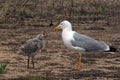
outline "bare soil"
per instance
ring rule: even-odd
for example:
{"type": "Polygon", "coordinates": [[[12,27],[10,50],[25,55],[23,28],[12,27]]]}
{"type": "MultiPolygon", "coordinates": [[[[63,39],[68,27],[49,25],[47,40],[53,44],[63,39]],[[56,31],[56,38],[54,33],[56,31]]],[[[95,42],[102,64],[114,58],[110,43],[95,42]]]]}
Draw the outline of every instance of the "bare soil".
{"type": "MultiPolygon", "coordinates": [[[[76,63],[79,56],[77,52],[69,50],[65,47],[62,41],[61,36],[61,31],[55,32],[53,31],[53,27],[49,27],[49,22],[45,21],[45,22],[41,24],[39,23],[40,21],[35,22],[34,20],[24,20],[23,23],[27,25],[1,24],[0,31],[0,63],[7,64],[6,72],[4,74],[0,74],[0,80],[119,80],[120,78],[120,53],[118,52],[114,53],[114,54],[102,52],[96,52],[84,53],[82,56],[82,66],[80,70],[74,70],[70,67],[73,67],[76,63]],[[46,47],[44,51],[38,53],[35,57],[35,69],[27,69],[26,65],[27,61],[27,57],[17,54],[16,52],[21,45],[27,40],[34,37],[38,34],[42,32],[42,31],[46,31],[48,35],[46,39],[46,47]],[[39,79],[34,77],[34,79],[30,76],[35,76],[39,77],[39,79]],[[42,25],[44,26],[39,26],[42,25]]],[[[92,37],[98,40],[103,41],[112,46],[120,49],[120,27],[119,22],[120,20],[116,17],[114,18],[110,17],[110,19],[99,20],[92,22],[84,22],[86,23],[77,22],[72,20],[71,22],[73,25],[73,30],[77,31],[78,32],[92,37]]],[[[54,25],[57,25],[57,22],[54,21],[54,25]]]]}

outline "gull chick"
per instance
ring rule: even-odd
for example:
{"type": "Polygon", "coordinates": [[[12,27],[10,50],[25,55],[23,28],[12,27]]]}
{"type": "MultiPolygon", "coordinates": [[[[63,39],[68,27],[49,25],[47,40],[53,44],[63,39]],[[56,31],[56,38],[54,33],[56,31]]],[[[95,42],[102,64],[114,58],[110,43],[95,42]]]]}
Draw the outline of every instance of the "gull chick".
{"type": "Polygon", "coordinates": [[[33,67],[31,68],[34,68],[34,57],[39,51],[40,50],[44,47],[44,41],[45,35],[44,34],[40,34],[35,37],[37,38],[30,39],[25,42],[19,49],[17,53],[27,56],[28,56],[27,64],[27,68],[29,68],[30,58],[31,57],[33,67]]]}

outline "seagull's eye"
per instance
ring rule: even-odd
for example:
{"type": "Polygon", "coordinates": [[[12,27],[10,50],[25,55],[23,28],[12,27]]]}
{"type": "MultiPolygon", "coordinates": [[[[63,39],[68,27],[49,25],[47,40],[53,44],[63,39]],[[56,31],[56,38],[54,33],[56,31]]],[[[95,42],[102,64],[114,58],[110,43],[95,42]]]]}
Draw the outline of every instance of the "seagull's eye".
{"type": "Polygon", "coordinates": [[[63,25],[63,23],[60,24],[63,25]]]}

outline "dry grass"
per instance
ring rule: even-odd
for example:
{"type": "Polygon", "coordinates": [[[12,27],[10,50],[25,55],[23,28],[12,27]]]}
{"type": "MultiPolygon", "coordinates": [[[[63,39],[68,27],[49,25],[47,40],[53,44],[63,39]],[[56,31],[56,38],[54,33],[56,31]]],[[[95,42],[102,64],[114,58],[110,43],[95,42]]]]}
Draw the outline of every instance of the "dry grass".
{"type": "Polygon", "coordinates": [[[89,0],[91,1],[87,0],[73,0],[69,1],[69,0],[64,1],[60,0],[56,1],[52,0],[47,1],[41,0],[34,0],[36,1],[30,0],[20,0],[22,1],[16,0],[1,0],[0,13],[1,18],[18,18],[16,19],[21,18],[30,18],[35,17],[51,19],[55,18],[60,19],[78,19],[82,17],[80,16],[90,16],[88,17],[94,16],[92,17],[96,16],[100,16],[107,15],[105,16],[112,14],[116,14],[116,12],[120,12],[115,9],[118,9],[119,11],[120,5],[120,1],[118,0],[89,0]],[[47,7],[46,5],[47,3],[47,7]]]}

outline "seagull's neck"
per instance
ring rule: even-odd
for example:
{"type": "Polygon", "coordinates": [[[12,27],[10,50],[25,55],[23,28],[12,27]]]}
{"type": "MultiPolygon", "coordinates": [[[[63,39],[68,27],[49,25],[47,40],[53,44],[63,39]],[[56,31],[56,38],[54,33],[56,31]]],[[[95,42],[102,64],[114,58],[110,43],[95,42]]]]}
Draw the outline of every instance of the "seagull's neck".
{"type": "Polygon", "coordinates": [[[62,38],[66,36],[69,36],[69,32],[70,34],[72,32],[72,28],[65,28],[64,30],[63,28],[62,34],[62,38]]]}
{"type": "Polygon", "coordinates": [[[44,39],[36,37],[35,40],[42,41],[44,39]]]}
{"type": "Polygon", "coordinates": [[[72,27],[70,26],[65,28],[62,30],[66,32],[67,31],[72,31],[72,27]]]}
{"type": "Polygon", "coordinates": [[[69,36],[69,34],[72,30],[72,27],[67,27],[63,29],[62,34],[62,38],[66,36],[69,36]]]}

